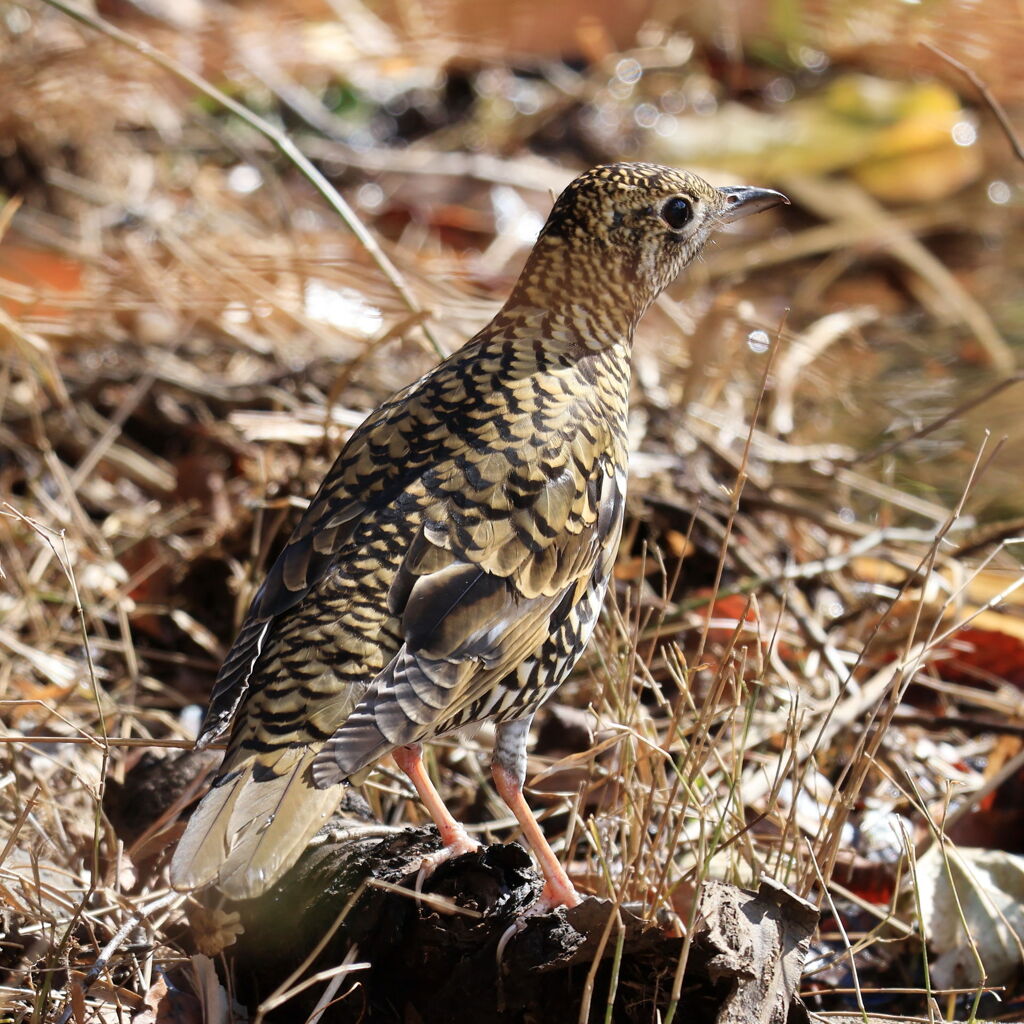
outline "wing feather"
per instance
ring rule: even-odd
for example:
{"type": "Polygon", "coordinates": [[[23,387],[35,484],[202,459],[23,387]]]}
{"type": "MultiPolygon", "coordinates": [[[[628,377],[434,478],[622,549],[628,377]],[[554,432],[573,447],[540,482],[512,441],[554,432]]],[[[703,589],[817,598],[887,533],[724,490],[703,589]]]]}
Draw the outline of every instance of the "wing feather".
{"type": "MultiPolygon", "coordinates": [[[[555,615],[564,616],[582,596],[596,574],[607,575],[622,516],[623,484],[621,475],[603,466],[595,486],[585,488],[590,496],[583,518],[592,528],[565,531],[543,543],[509,542],[506,547],[514,549],[504,563],[497,563],[490,552],[474,561],[475,547],[457,541],[458,531],[441,532],[442,518],[432,516],[414,540],[389,592],[389,605],[400,618],[405,645],[371,685],[346,722],[335,732],[313,763],[316,785],[331,785],[363,769],[391,749],[439,734],[447,723],[469,724],[461,719],[496,686],[542,646],[553,631],[555,615]]],[[[564,489],[542,507],[560,514],[574,502],[564,489]]]]}

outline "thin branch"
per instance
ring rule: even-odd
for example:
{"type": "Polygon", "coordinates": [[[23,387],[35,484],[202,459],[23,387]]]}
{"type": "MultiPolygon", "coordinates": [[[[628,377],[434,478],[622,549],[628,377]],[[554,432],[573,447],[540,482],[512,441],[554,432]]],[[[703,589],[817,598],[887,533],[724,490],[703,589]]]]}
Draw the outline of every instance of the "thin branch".
{"type": "Polygon", "coordinates": [[[910,442],[925,437],[955,420],[967,412],[983,404],[1008,388],[1024,381],[1024,370],[1001,380],[978,395],[957,406],[944,415],[903,437],[884,444],[856,457],[848,465],[855,465],[872,461],[893,451],[910,442]]]}
{"type": "MultiPolygon", "coordinates": [[[[43,0],[50,6],[140,55],[187,83],[207,97],[228,110],[267,139],[306,177],[338,215],[368,253],[411,312],[420,313],[422,309],[401,274],[347,202],[286,134],[171,57],[142,40],[124,31],[98,16],[64,0],[43,0]]],[[[446,354],[427,324],[420,326],[439,358],[444,358],[446,354]]]]}
{"type": "Polygon", "coordinates": [[[1024,162],[1024,146],[1013,127],[1005,110],[992,93],[986,83],[974,70],[931,42],[922,39],[921,45],[960,72],[972,83],[996,118],[1008,140],[1018,160],[1024,162]]]}
{"type": "MultiPolygon", "coordinates": [[[[190,740],[156,739],[137,737],[110,738],[102,742],[91,736],[19,735],[21,736],[0,736],[0,745],[27,745],[46,744],[69,745],[88,745],[113,748],[162,748],[186,750],[192,751],[195,747],[194,741],[190,740]]],[[[226,743],[211,743],[204,749],[217,750],[226,749],[226,743]]]]}

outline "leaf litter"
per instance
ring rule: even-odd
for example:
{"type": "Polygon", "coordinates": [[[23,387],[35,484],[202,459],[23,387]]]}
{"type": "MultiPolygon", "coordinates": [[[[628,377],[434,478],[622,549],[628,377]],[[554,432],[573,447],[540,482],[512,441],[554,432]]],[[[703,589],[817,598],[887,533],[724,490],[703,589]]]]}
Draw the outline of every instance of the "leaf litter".
{"type": "MultiPolygon", "coordinates": [[[[442,36],[412,44],[400,25],[343,3],[344,17],[263,2],[212,14],[190,7],[195,37],[164,15],[119,24],[293,132],[397,267],[404,294],[268,140],[162,69],[42,4],[20,6],[0,44],[1,131],[9,141],[0,189],[0,881],[0,994],[13,1020],[231,1020],[245,1015],[187,927],[184,896],[167,889],[166,862],[183,806],[160,800],[161,771],[192,739],[216,669],[256,585],[346,435],[372,407],[468,337],[501,303],[554,191],[595,158],[643,157],[664,135],[641,107],[653,99],[669,117],[677,93],[713,122],[705,41],[668,28],[636,49],[591,37],[586,67],[515,61],[442,36]],[[606,123],[626,113],[635,127],[611,149],[606,123]]],[[[984,261],[976,240],[1010,247],[1020,216],[996,223],[983,176],[966,193],[979,212],[973,225],[950,216],[949,203],[884,205],[860,182],[788,165],[777,182],[798,200],[792,219],[723,239],[650,313],[636,340],[630,511],[611,606],[579,670],[540,719],[529,770],[550,836],[583,888],[686,922],[704,878],[753,887],[764,872],[824,908],[803,988],[810,1006],[836,1011],[854,1006],[849,974],[889,1012],[921,1012],[929,994],[968,1010],[988,984],[1020,998],[1019,841],[1022,829],[1022,510],[1015,456],[963,424],[984,422],[990,400],[949,418],[1013,364],[1014,310],[987,300],[1021,268],[984,261]],[[936,969],[922,976],[922,940],[936,969]]],[[[514,835],[479,766],[486,730],[469,742],[437,745],[435,762],[450,804],[481,834],[504,840],[514,835]]],[[[382,771],[366,793],[381,822],[420,824],[423,811],[382,771]]],[[[970,154],[985,175],[1020,176],[992,146],[970,154]]],[[[779,73],[751,61],[750,80],[769,92],[779,73]]],[[[208,763],[192,766],[186,803],[202,786],[208,763]]],[[[818,93],[792,73],[810,109],[818,93]]]]}

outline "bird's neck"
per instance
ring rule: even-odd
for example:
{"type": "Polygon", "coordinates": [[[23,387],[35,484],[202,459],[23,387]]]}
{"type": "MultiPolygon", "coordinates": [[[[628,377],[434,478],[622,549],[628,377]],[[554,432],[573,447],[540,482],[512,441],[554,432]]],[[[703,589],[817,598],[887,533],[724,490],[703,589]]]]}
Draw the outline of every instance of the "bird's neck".
{"type": "Polygon", "coordinates": [[[634,324],[630,320],[585,303],[552,302],[525,289],[515,294],[478,338],[481,353],[487,361],[499,360],[509,389],[524,388],[519,408],[534,407],[539,400],[559,425],[560,436],[570,437],[582,430],[600,450],[614,447],[624,461],[631,371],[630,360],[634,324]]]}
{"type": "Polygon", "coordinates": [[[617,254],[599,247],[571,254],[562,240],[542,237],[531,254],[502,312],[509,314],[521,313],[526,315],[543,313],[548,337],[553,345],[563,344],[592,351],[624,348],[628,351],[638,321],[655,297],[638,285],[630,268],[616,265],[617,254]]]}

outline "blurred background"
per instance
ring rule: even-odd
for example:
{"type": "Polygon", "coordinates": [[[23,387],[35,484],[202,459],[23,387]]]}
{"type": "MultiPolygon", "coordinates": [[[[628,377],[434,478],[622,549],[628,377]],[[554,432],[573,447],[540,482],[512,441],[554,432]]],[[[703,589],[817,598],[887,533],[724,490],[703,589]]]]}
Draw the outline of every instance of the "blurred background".
{"type": "MultiPolygon", "coordinates": [[[[110,756],[44,741],[91,734],[188,744],[222,656],[262,574],[350,430],[377,404],[468,339],[503,303],[556,194],[577,172],[600,162],[644,159],[693,169],[713,181],[778,187],[794,202],[724,233],[649,312],[635,340],[630,516],[616,577],[621,616],[601,627],[600,649],[558,700],[591,723],[646,729],[667,752],[681,749],[680,706],[745,736],[768,758],[794,737],[793,694],[808,702],[807,729],[844,706],[850,727],[867,708],[841,702],[886,665],[901,664],[902,728],[889,733],[900,782],[866,767],[852,825],[833,803],[854,739],[830,732],[780,806],[791,819],[747,848],[741,882],[785,849],[807,888],[817,883],[797,847],[810,837],[830,870],[842,845],[867,875],[843,882],[873,906],[898,906],[899,821],[922,853],[956,788],[958,843],[1013,858],[1024,852],[1024,785],[1020,773],[1024,629],[1018,537],[1024,528],[1024,395],[1017,375],[1024,344],[1024,13],[1018,0],[565,0],[247,0],[95,0],[78,21],[57,4],[0,2],[0,502],[0,718],[6,734],[42,737],[2,779],[10,861],[85,889],[95,800],[106,788],[105,842],[132,850],[134,895],[160,883],[169,822],[119,796],[144,755],[130,745],[110,756]],[[47,830],[64,838],[44,856],[14,829],[32,784],[68,793],[47,830]],[[285,133],[348,204],[348,224],[273,139],[285,133]],[[735,634],[754,623],[764,662],[736,661],[735,634]],[[258,115],[269,132],[224,107],[203,82],[258,115]],[[646,667],[634,678],[619,656],[628,639],[646,667]],[[749,737],[745,707],[767,716],[749,737]],[[886,840],[866,826],[883,816],[886,840]]],[[[558,796],[590,780],[582,812],[611,823],[602,834],[612,844],[631,776],[617,777],[615,743],[590,762],[546,777],[563,851],[597,892],[604,883],[558,796]]],[[[877,945],[864,956],[879,988],[921,984],[919,953],[877,945]]],[[[974,998],[962,932],[936,947],[952,1013],[974,998]]],[[[456,807],[486,823],[479,776],[458,753],[438,755],[456,807]]],[[[42,1005],[26,941],[12,939],[0,962],[25,1004],[42,1005]]],[[[542,718],[534,771],[586,748],[588,740],[542,718]]],[[[686,915],[688,860],[682,858],[643,898],[686,915]]],[[[848,988],[835,921],[822,932],[819,987],[848,988]]],[[[735,808],[737,830],[766,809],[758,786],[735,808]]],[[[997,982],[1019,992],[1022,957],[1011,951],[997,982]]],[[[848,931],[870,934],[877,920],[849,902],[848,931]]],[[[396,821],[417,811],[387,795],[374,809],[396,821]]],[[[189,941],[159,934],[150,948],[190,956],[189,941]]],[[[731,768],[710,769],[708,792],[729,784],[731,768]]],[[[1007,883],[1005,908],[1021,904],[1020,882],[1007,883]]],[[[923,1005],[892,997],[887,1012],[923,1005]]],[[[28,912],[7,933],[26,936],[28,912]]]]}
{"type": "MultiPolygon", "coordinates": [[[[861,449],[914,430],[925,415],[950,410],[997,374],[1012,371],[1021,333],[1020,160],[978,88],[952,61],[964,63],[1017,124],[1024,86],[1024,26],[1015,0],[837,3],[539,3],[204,3],[194,0],[117,1],[93,8],[290,133],[392,254],[444,351],[464,341],[504,297],[555,194],[576,171],[605,160],[652,160],[702,170],[714,180],[790,188],[796,207],[719,244],[647,322],[636,363],[640,382],[665,375],[663,401],[681,412],[692,400],[713,405],[760,380],[765,357],[751,331],[793,337],[835,312],[793,357],[772,426],[794,441],[823,437],[861,449]]],[[[92,362],[156,353],[234,386],[258,380],[277,358],[326,390],[332,366],[359,358],[348,384],[369,381],[382,350],[403,353],[401,381],[430,365],[421,330],[400,320],[409,310],[315,191],[260,135],[173,75],[41,3],[3,5],[0,189],[6,197],[0,288],[3,309],[56,353],[84,345],[92,362]],[[230,371],[198,341],[235,337],[230,371]]],[[[894,455],[894,480],[911,464],[916,487],[956,494],[985,428],[1015,439],[980,487],[987,508],[1021,512],[1019,397],[1012,389],[894,455]]],[[[30,394],[12,391],[6,413],[17,416],[30,394]]]]}

